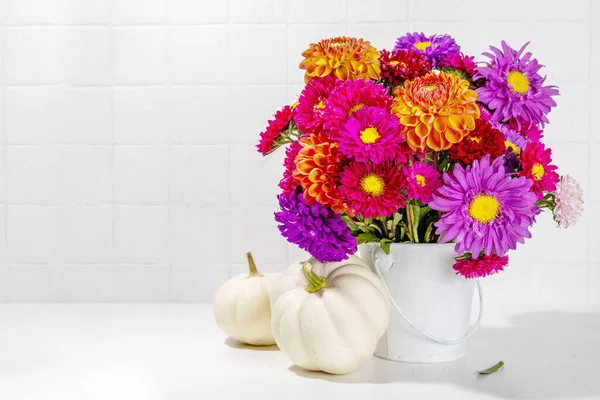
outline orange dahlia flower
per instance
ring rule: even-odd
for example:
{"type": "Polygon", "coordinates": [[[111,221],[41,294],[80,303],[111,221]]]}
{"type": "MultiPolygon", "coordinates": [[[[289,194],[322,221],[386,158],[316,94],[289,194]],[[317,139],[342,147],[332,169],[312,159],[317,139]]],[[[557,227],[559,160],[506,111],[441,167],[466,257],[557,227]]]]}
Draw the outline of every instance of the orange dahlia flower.
{"type": "Polygon", "coordinates": [[[436,151],[448,149],[451,145],[460,141],[475,128],[475,119],[480,118],[480,110],[476,103],[477,95],[474,91],[469,89],[469,81],[462,79],[455,75],[442,72],[438,74],[433,72],[426,75],[407,82],[404,88],[400,87],[395,91],[392,112],[396,114],[404,128],[409,146],[414,150],[423,150],[427,147],[436,151]]]}
{"type": "Polygon", "coordinates": [[[316,201],[326,206],[330,206],[334,212],[342,213],[347,211],[339,195],[337,185],[341,177],[341,164],[344,158],[338,147],[338,142],[333,142],[328,140],[324,133],[319,133],[303,137],[300,141],[302,147],[295,159],[296,167],[292,177],[301,185],[307,204],[312,204],[316,201]]]}
{"type": "Polygon", "coordinates": [[[331,39],[325,39],[315,44],[310,44],[309,48],[302,53],[302,56],[306,58],[300,63],[299,67],[306,70],[305,75],[305,83],[307,83],[314,77],[324,77],[333,73],[338,79],[345,81],[350,79],[353,80],[361,78],[366,80],[371,79],[376,80],[380,78],[381,69],[380,71],[379,53],[375,47],[371,46],[370,42],[361,39],[346,37],[338,37],[331,39]]]}

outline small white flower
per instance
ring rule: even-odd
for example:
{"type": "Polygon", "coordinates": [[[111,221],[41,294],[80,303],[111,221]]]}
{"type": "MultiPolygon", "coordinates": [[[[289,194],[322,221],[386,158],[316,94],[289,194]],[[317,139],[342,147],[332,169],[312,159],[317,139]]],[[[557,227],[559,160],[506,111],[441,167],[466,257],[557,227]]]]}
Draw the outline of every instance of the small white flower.
{"type": "Polygon", "coordinates": [[[561,181],[557,184],[557,188],[555,194],[555,201],[556,205],[553,211],[556,220],[560,226],[566,228],[576,223],[583,212],[583,190],[577,181],[572,176],[566,175],[561,177],[561,181]]]}

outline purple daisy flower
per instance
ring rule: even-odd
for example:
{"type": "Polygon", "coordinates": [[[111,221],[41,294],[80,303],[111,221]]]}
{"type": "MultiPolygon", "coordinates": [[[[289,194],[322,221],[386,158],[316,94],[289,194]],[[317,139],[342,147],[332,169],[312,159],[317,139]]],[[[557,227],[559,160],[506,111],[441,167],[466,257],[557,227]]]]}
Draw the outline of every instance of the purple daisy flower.
{"type": "Polygon", "coordinates": [[[510,129],[510,127],[504,124],[499,124],[495,127],[502,132],[504,136],[507,149],[512,149],[513,153],[519,154],[524,149],[526,144],[527,144],[528,140],[517,131],[510,129]]]}
{"type": "Polygon", "coordinates": [[[529,51],[524,53],[527,43],[518,51],[511,48],[506,42],[502,41],[502,50],[490,45],[491,53],[482,53],[491,60],[489,65],[479,66],[475,79],[486,78],[486,85],[476,89],[480,101],[493,110],[492,122],[507,121],[511,118],[519,118],[525,121],[543,125],[548,122],[547,115],[556,104],[552,97],[560,94],[556,86],[543,86],[546,78],[541,76],[538,72],[542,67],[529,51]]]}
{"type": "Polygon", "coordinates": [[[523,243],[525,238],[531,237],[529,229],[533,222],[537,196],[529,190],[534,182],[524,177],[512,178],[505,171],[503,157],[498,157],[490,164],[489,156],[485,156],[481,161],[475,161],[472,165],[464,168],[457,163],[453,172],[444,174],[443,179],[445,185],[439,189],[433,201],[428,204],[434,210],[445,212],[436,224],[438,234],[443,234],[441,243],[456,241],[455,251],[459,254],[470,253],[477,257],[482,250],[487,255],[496,254],[501,256],[516,248],[517,243],[523,243]]]}
{"type": "Polygon", "coordinates": [[[309,252],[315,258],[322,262],[331,262],[344,260],[357,251],[356,239],[352,235],[350,230],[340,215],[316,202],[312,205],[307,205],[302,193],[293,192],[289,194],[280,194],[278,198],[281,211],[275,213],[275,220],[280,224],[278,227],[282,235],[290,242],[309,252]]]}
{"type": "Polygon", "coordinates": [[[416,32],[412,33],[409,33],[402,37],[398,38],[393,51],[402,50],[407,50],[412,49],[422,53],[431,61],[433,67],[435,68],[440,60],[450,54],[460,54],[460,48],[456,43],[454,39],[448,35],[434,35],[426,36],[425,34],[416,32]]]}

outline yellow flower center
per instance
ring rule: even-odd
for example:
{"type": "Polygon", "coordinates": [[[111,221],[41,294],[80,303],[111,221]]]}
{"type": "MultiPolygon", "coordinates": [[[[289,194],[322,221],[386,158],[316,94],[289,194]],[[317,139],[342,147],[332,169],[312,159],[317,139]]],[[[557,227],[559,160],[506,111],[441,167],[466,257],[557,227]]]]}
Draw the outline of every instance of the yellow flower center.
{"type": "Polygon", "coordinates": [[[513,143],[509,141],[504,141],[504,142],[506,149],[511,149],[513,153],[517,154],[518,156],[521,152],[521,150],[513,143]]]}
{"type": "Polygon", "coordinates": [[[325,101],[321,100],[313,107],[316,109],[322,109],[326,106],[324,106],[324,102],[325,101]]]}
{"type": "Polygon", "coordinates": [[[414,47],[422,51],[425,51],[431,44],[431,42],[430,41],[426,41],[424,42],[416,42],[414,45],[414,47]]]}
{"type": "Polygon", "coordinates": [[[351,108],[348,114],[348,115],[352,115],[355,112],[359,110],[364,107],[364,104],[360,103],[351,108]]]}
{"type": "Polygon", "coordinates": [[[500,208],[500,204],[496,198],[492,196],[488,195],[479,195],[470,203],[468,211],[469,215],[474,219],[482,223],[486,224],[492,221],[496,218],[499,213],[500,208]]]}
{"type": "Polygon", "coordinates": [[[393,60],[388,63],[391,65],[398,65],[399,63],[399,61],[393,60]]]}
{"type": "Polygon", "coordinates": [[[415,177],[415,179],[418,185],[422,186],[420,187],[425,187],[426,185],[425,178],[424,176],[420,174],[416,174],[415,177]]]}
{"type": "Polygon", "coordinates": [[[529,81],[526,76],[522,73],[517,71],[512,71],[508,74],[507,81],[513,88],[513,91],[523,94],[529,89],[529,81]]]}
{"type": "Polygon", "coordinates": [[[545,174],[544,166],[539,163],[535,163],[532,168],[531,170],[531,174],[533,175],[534,180],[539,181],[545,174]]]}
{"type": "Polygon", "coordinates": [[[363,143],[367,144],[371,144],[376,142],[376,141],[380,136],[380,135],[377,129],[373,127],[368,127],[360,132],[360,138],[363,143]]]}
{"type": "Polygon", "coordinates": [[[377,197],[384,193],[385,185],[384,179],[379,176],[375,174],[371,173],[363,177],[360,182],[360,185],[364,193],[373,197],[377,197]]]}
{"type": "Polygon", "coordinates": [[[438,87],[436,83],[431,83],[429,84],[425,86],[424,85],[424,89],[429,90],[427,91],[432,91],[436,89],[438,87]]]}
{"type": "Polygon", "coordinates": [[[481,137],[475,136],[468,136],[467,138],[471,141],[473,141],[477,143],[480,143],[482,139],[481,137]]]}

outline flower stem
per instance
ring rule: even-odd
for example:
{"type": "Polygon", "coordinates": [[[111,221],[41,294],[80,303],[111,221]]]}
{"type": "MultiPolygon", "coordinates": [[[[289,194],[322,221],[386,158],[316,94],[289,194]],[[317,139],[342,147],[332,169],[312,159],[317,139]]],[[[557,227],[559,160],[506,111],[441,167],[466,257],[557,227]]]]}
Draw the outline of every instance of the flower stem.
{"type": "Polygon", "coordinates": [[[319,291],[324,288],[325,288],[326,284],[326,278],[316,275],[312,270],[312,266],[309,262],[305,262],[302,267],[302,271],[304,275],[308,282],[306,289],[309,293],[315,293],[319,291]]]}
{"type": "Polygon", "coordinates": [[[263,275],[258,270],[254,260],[252,256],[251,252],[247,252],[246,255],[249,269],[249,273],[248,278],[255,277],[262,277],[263,275]]]}
{"type": "Polygon", "coordinates": [[[408,237],[411,242],[414,242],[412,228],[412,218],[411,211],[410,202],[407,202],[406,206],[407,224],[407,232],[408,237]]]}
{"type": "Polygon", "coordinates": [[[418,230],[419,220],[419,216],[417,213],[416,209],[411,202],[409,205],[412,218],[413,242],[414,241],[415,243],[419,243],[418,230]]]}

